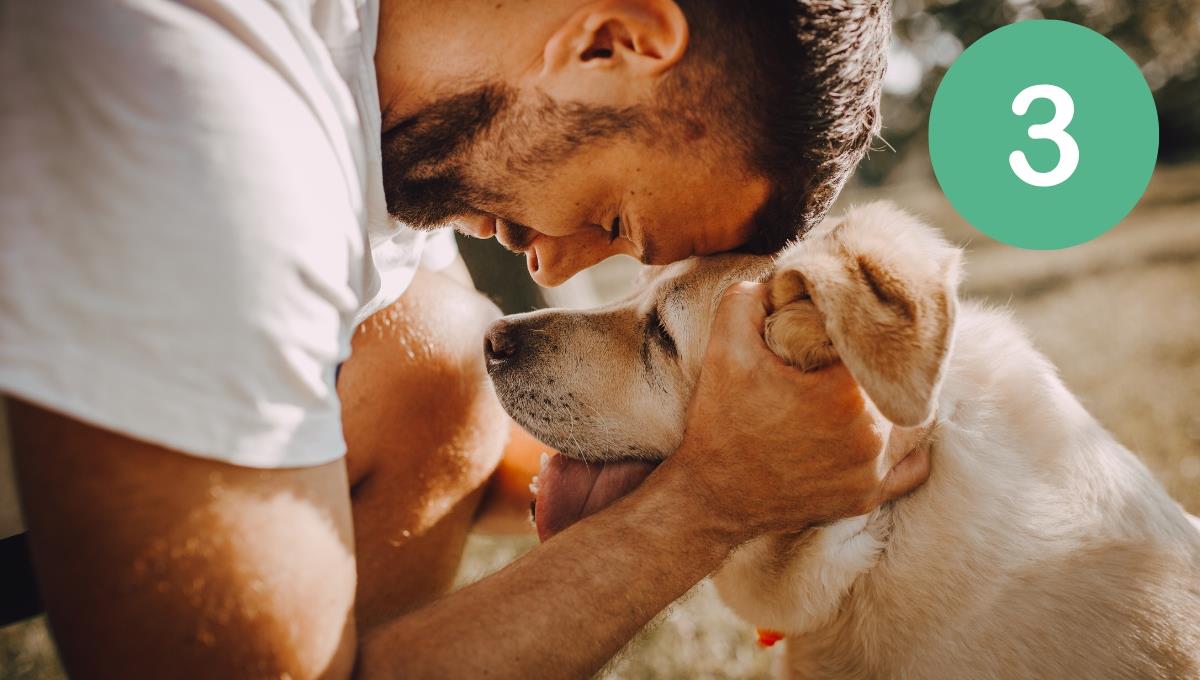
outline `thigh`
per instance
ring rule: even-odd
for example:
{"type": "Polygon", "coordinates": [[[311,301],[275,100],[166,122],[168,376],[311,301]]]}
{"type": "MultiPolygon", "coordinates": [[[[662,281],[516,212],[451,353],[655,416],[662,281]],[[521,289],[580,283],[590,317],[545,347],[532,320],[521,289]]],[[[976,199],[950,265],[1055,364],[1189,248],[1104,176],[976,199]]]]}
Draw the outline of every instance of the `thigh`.
{"type": "Polygon", "coordinates": [[[340,371],[338,388],[342,401],[359,578],[357,612],[363,630],[438,597],[450,587],[484,487],[497,464],[507,437],[507,420],[493,395],[483,361],[483,331],[500,312],[478,293],[443,275],[421,272],[400,300],[369,318],[355,332],[352,355],[340,371]]]}

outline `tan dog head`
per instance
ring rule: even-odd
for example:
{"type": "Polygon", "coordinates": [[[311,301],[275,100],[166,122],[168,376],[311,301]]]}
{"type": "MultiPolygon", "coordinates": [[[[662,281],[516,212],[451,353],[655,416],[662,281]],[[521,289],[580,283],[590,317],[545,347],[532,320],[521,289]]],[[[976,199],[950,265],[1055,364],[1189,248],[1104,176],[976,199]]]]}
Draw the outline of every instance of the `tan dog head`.
{"type": "Polygon", "coordinates": [[[485,348],[489,373],[504,407],[514,419],[537,438],[568,456],[591,461],[623,459],[662,460],[678,446],[682,434],[685,412],[707,342],[708,330],[720,294],[728,285],[741,280],[760,280],[771,270],[768,257],[723,255],[646,268],[632,294],[614,304],[591,310],[552,309],[505,317],[488,330],[485,348]]]}
{"type": "Polygon", "coordinates": [[[951,348],[957,305],[956,290],[960,274],[960,250],[948,244],[936,231],[890,205],[877,203],[854,209],[837,222],[825,225],[780,255],[770,285],[772,313],[767,322],[766,337],[770,348],[790,363],[810,371],[840,358],[887,420],[906,427],[922,424],[931,416],[951,348]]]}
{"type": "Polygon", "coordinates": [[[628,459],[662,460],[679,445],[688,404],[699,371],[716,305],[724,289],[734,281],[769,279],[772,309],[764,332],[770,348],[786,360],[809,371],[841,358],[885,418],[903,426],[921,424],[931,415],[952,343],[960,254],[932,229],[893,207],[876,203],[851,211],[839,221],[820,228],[782,253],[774,262],[764,257],[729,255],[696,259],[649,269],[637,291],[622,301],[593,311],[547,310],[504,318],[489,329],[486,349],[489,372],[505,409],[532,434],[572,458],[596,461],[628,459]]]}

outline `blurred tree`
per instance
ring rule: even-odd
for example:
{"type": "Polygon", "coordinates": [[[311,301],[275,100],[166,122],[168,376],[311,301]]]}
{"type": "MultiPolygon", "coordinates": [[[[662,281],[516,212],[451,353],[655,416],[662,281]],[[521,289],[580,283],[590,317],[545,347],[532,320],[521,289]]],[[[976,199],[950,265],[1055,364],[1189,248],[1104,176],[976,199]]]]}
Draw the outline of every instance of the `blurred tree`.
{"type": "Polygon", "coordinates": [[[963,49],[990,31],[1013,22],[1030,19],[1057,19],[1084,25],[1112,39],[1139,65],[1155,97],[1160,119],[1160,160],[1170,162],[1200,155],[1200,0],[895,0],[895,35],[883,99],[883,139],[896,153],[872,153],[859,169],[859,181],[881,183],[899,165],[905,154],[915,151],[925,153],[927,119],[934,93],[948,67],[963,49]]]}

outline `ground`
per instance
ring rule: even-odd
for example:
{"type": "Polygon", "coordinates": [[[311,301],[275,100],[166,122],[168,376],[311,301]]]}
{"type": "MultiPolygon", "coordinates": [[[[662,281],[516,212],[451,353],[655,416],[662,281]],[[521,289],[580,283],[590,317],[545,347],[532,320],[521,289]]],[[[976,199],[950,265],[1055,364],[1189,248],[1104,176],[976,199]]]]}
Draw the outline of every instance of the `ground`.
{"type": "MultiPolygon", "coordinates": [[[[968,247],[966,295],[1006,307],[1031,331],[1035,344],[1060,368],[1063,378],[1091,412],[1127,446],[1137,452],[1174,497],[1192,513],[1200,512],[1200,164],[1158,168],[1145,198],[1123,223],[1093,242],[1063,251],[1031,252],[1003,246],[975,232],[960,219],[923,172],[911,173],[920,178],[873,190],[850,189],[842,199],[842,205],[887,197],[944,229],[948,237],[968,247]]],[[[778,651],[756,648],[752,628],[725,610],[708,584],[702,584],[638,638],[602,676],[609,678],[765,678],[778,651]]],[[[42,620],[0,629],[0,680],[61,678],[42,620]]],[[[517,556],[530,542],[474,537],[462,573],[462,581],[473,580],[517,556]]],[[[594,276],[602,293],[612,294],[630,279],[631,262],[610,262],[594,276]]]]}

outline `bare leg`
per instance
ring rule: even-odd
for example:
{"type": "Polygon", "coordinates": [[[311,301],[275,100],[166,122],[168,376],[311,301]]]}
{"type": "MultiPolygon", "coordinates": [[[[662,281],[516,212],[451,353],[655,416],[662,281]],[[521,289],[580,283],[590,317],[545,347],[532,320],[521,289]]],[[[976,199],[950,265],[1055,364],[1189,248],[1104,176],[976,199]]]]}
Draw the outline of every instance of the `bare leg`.
{"type": "Polygon", "coordinates": [[[420,272],[402,299],[363,322],[353,340],[353,355],[342,368],[338,388],[342,400],[358,570],[357,615],[360,631],[367,632],[376,625],[444,594],[451,584],[484,488],[497,464],[508,435],[508,421],[492,393],[483,363],[482,340],[485,326],[500,315],[494,306],[479,294],[444,275],[420,272]]]}

